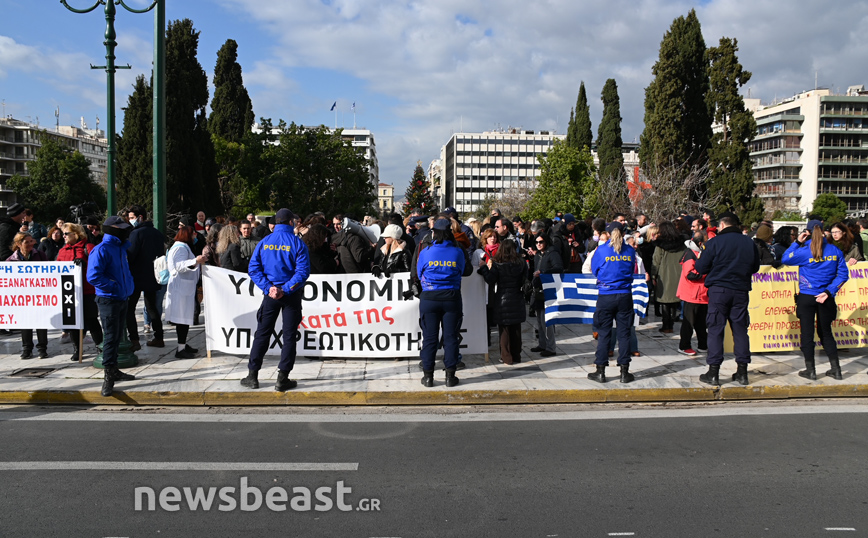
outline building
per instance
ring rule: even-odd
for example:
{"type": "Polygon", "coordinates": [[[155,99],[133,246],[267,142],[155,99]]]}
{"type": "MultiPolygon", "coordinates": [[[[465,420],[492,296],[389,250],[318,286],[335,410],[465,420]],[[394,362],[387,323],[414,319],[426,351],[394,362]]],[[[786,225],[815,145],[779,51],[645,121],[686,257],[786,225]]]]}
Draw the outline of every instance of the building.
{"type": "Polygon", "coordinates": [[[394,189],[393,185],[382,183],[378,183],[378,208],[381,214],[385,215],[394,212],[394,189]]]}
{"type": "Polygon", "coordinates": [[[14,175],[29,176],[28,163],[34,160],[44,137],[52,138],[60,144],[74,151],[78,151],[89,161],[92,178],[105,188],[107,181],[107,141],[102,130],[89,130],[72,126],[63,126],[50,130],[10,117],[0,118],[0,209],[4,209],[16,202],[15,194],[8,186],[8,180],[14,175]]]}
{"type": "Polygon", "coordinates": [[[379,168],[376,147],[374,137],[370,130],[352,128],[354,129],[342,129],[341,136],[344,141],[351,142],[353,147],[363,152],[369,164],[369,171],[374,185],[379,185],[379,168]]]}
{"type": "Polygon", "coordinates": [[[748,108],[752,109],[758,126],[757,136],[750,144],[750,148],[757,194],[764,200],[767,210],[799,211],[803,214],[810,212],[817,195],[832,192],[848,204],[848,215],[863,216],[868,212],[868,95],[863,86],[851,86],[845,95],[835,95],[828,89],[815,89],[767,106],[762,106],[757,103],[748,103],[748,108]]]}

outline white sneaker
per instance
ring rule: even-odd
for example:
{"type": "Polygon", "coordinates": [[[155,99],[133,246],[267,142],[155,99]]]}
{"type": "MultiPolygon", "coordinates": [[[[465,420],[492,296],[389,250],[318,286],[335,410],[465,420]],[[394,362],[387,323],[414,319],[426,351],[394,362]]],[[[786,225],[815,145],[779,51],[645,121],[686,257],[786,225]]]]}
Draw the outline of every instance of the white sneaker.
{"type": "Polygon", "coordinates": [[[144,333],[146,334],[151,332],[151,326],[147,324],[145,324],[143,330],[144,333]]]}

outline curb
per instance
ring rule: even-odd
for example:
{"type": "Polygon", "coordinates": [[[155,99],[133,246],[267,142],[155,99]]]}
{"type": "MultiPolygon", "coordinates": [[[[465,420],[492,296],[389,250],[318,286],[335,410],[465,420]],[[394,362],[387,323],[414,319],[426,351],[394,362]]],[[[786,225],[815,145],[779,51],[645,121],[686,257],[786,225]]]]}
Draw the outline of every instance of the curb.
{"type": "Polygon", "coordinates": [[[290,391],[283,393],[266,390],[238,392],[175,391],[115,391],[112,397],[102,397],[98,390],[66,390],[0,391],[0,404],[19,404],[175,406],[382,406],[526,404],[612,403],[734,401],[773,399],[834,398],[868,397],[868,384],[818,385],[801,386],[779,385],[760,386],[633,389],[540,390],[468,390],[382,391],[357,392],[347,391],[290,391]]]}

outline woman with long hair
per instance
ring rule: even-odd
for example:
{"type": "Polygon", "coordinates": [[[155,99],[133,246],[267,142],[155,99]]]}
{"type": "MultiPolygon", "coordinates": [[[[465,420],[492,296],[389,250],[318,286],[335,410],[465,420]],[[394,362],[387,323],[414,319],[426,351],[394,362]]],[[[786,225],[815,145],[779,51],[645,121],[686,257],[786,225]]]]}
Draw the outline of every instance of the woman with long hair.
{"type": "Polygon", "coordinates": [[[523,288],[527,273],[527,266],[522,256],[517,253],[515,242],[508,238],[501,243],[501,247],[493,258],[479,268],[478,272],[494,292],[492,308],[493,317],[492,322],[499,327],[501,362],[510,365],[521,362],[521,325],[526,319],[524,304],[523,288]]]}
{"type": "Polygon", "coordinates": [[[656,246],[652,260],[652,267],[650,273],[655,284],[656,299],[662,308],[663,320],[660,332],[670,334],[674,332],[674,324],[680,304],[677,294],[677,290],[681,275],[681,259],[686,249],[683,238],[676,229],[674,224],[669,221],[660,222],[656,246]]]}
{"type": "Polygon", "coordinates": [[[632,326],[634,313],[632,294],[632,287],[637,255],[635,249],[625,242],[623,236],[623,225],[616,221],[608,224],[606,229],[610,236],[609,241],[597,248],[592,261],[591,272],[597,279],[598,294],[594,318],[599,335],[595,357],[596,372],[588,374],[588,379],[602,383],[607,382],[605,369],[608,364],[608,351],[610,335],[613,328],[613,322],[617,322],[618,348],[618,356],[617,363],[620,367],[620,383],[628,383],[634,381],[634,376],[629,371],[630,359],[630,330],[632,326]]]}
{"type": "Polygon", "coordinates": [[[816,323],[817,331],[830,362],[831,369],[826,372],[826,376],[839,380],[843,379],[839,362],[837,345],[831,326],[837,315],[835,296],[849,277],[847,266],[842,252],[839,248],[825,240],[821,223],[817,220],[810,220],[806,229],[788,249],[782,259],[784,265],[799,266],[799,292],[796,302],[796,313],[801,325],[801,348],[805,361],[806,369],[799,372],[799,376],[816,381],[814,328],[816,323]]]}
{"type": "Polygon", "coordinates": [[[372,274],[378,278],[382,275],[388,278],[392,273],[398,273],[409,272],[411,268],[411,255],[407,248],[407,243],[401,240],[402,235],[402,228],[395,224],[388,224],[384,229],[380,236],[385,240],[383,246],[376,252],[374,264],[372,268],[372,274]]]}
{"type": "MultiPolygon", "coordinates": [[[[14,236],[11,248],[13,254],[5,261],[14,262],[22,262],[47,261],[45,254],[36,248],[36,241],[29,233],[23,232],[19,232],[14,236]]],[[[28,359],[32,358],[33,346],[33,329],[21,329],[22,344],[21,359],[28,359]]],[[[39,358],[41,359],[49,357],[47,350],[47,329],[36,329],[37,339],[37,349],[39,358]]]]}
{"type": "Polygon", "coordinates": [[[45,254],[46,261],[55,261],[59,252],[65,245],[62,229],[56,226],[54,226],[49,230],[48,235],[40,240],[38,245],[38,249],[45,254]]]}
{"type": "Polygon", "coordinates": [[[832,225],[830,232],[831,234],[832,243],[841,250],[844,255],[845,262],[849,265],[853,265],[860,261],[865,261],[859,250],[854,237],[851,231],[847,225],[839,221],[832,225]]]}
{"type": "Polygon", "coordinates": [[[308,225],[307,231],[300,237],[308,248],[310,264],[310,274],[334,274],[338,272],[338,268],[335,251],[331,249],[328,241],[330,234],[328,228],[323,224],[319,222],[314,222],[308,225]]]}
{"type": "Polygon", "coordinates": [[[198,350],[186,344],[189,328],[194,320],[194,310],[197,299],[196,295],[199,272],[199,266],[206,262],[206,255],[194,256],[191,246],[195,232],[194,228],[190,226],[181,226],[174,238],[174,242],[167,254],[167,264],[169,272],[169,280],[167,286],[165,316],[167,322],[175,323],[178,347],[174,357],[182,359],[194,358],[198,350]]]}
{"type": "Polygon", "coordinates": [[[796,228],[792,226],[782,226],[773,234],[773,243],[771,247],[772,252],[777,261],[781,261],[784,253],[798,236],[798,233],[796,228]]]}
{"type": "MultiPolygon", "coordinates": [[[[87,234],[82,226],[72,223],[66,223],[61,226],[65,244],[59,252],[56,261],[72,261],[82,268],[83,288],[83,322],[85,334],[89,330],[95,343],[98,347],[103,343],[103,332],[99,320],[99,314],[95,300],[96,296],[94,287],[86,279],[89,255],[95,246],[87,242],[87,234]]],[[[79,342],[84,336],[79,329],[70,329],[69,331],[74,350],[70,360],[75,361],[79,360],[79,342]]]]}
{"type": "Polygon", "coordinates": [[[226,225],[219,231],[216,251],[220,258],[220,267],[230,270],[240,272],[247,272],[247,263],[241,254],[240,233],[238,228],[234,225],[226,225]]]}
{"type": "Polygon", "coordinates": [[[416,272],[421,285],[419,312],[420,312],[420,326],[423,332],[423,344],[420,356],[422,361],[423,377],[421,381],[424,387],[432,387],[435,356],[440,340],[440,333],[442,328],[442,334],[447,387],[456,386],[460,381],[455,375],[459,357],[458,346],[460,329],[463,316],[463,307],[461,295],[461,278],[471,274],[473,268],[467,260],[465,251],[457,245],[452,234],[450,219],[439,219],[434,222],[432,237],[433,242],[419,253],[416,272]]]}
{"type": "Polygon", "coordinates": [[[560,255],[552,246],[551,239],[544,233],[536,234],[535,243],[534,270],[531,277],[534,294],[533,298],[534,302],[533,306],[536,313],[538,336],[538,345],[529,351],[534,352],[539,352],[541,356],[548,357],[556,355],[554,325],[546,325],[545,318],[545,307],[543,289],[540,274],[549,274],[562,273],[564,269],[563,262],[560,255]]]}

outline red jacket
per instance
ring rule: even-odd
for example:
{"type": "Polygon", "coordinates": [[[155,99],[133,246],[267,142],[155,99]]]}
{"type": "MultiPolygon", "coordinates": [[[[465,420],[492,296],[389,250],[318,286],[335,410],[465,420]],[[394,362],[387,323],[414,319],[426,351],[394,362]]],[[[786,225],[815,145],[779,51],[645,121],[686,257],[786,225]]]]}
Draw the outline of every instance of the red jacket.
{"type": "Polygon", "coordinates": [[[708,299],[707,288],[704,286],[705,276],[698,274],[695,270],[696,255],[693,250],[688,249],[682,257],[681,262],[682,270],[676,294],[678,298],[688,303],[701,304],[708,304],[708,299]]]}
{"type": "Polygon", "coordinates": [[[83,294],[88,295],[95,295],[95,288],[86,280],[88,257],[95,245],[86,242],[86,240],[82,240],[72,245],[66,244],[59,251],[56,261],[73,261],[80,258],[82,261],[81,265],[83,282],[83,294]]]}

